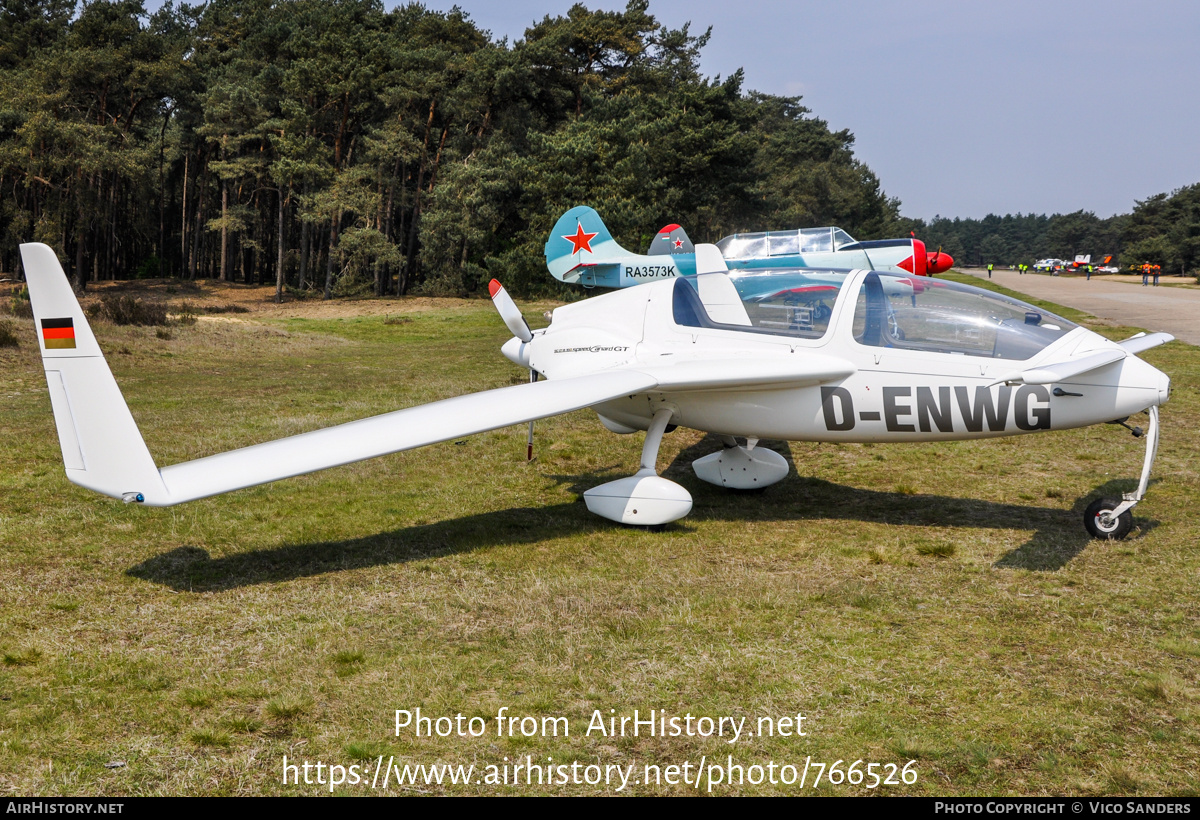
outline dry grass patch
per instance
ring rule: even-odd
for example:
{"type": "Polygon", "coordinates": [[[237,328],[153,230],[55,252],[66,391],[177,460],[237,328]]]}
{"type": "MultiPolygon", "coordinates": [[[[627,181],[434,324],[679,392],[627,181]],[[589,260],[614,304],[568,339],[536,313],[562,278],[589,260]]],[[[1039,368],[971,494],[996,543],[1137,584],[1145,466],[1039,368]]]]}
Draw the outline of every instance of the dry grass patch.
{"type": "Polygon", "coordinates": [[[25,649],[2,653],[2,660],[4,665],[10,667],[20,667],[33,666],[43,659],[43,654],[38,648],[29,648],[25,649]]]}
{"type": "Polygon", "coordinates": [[[236,734],[252,734],[256,733],[263,728],[263,723],[254,717],[247,715],[226,715],[220,719],[219,723],[223,727],[236,734]]]}
{"type": "Polygon", "coordinates": [[[1191,642],[1170,638],[1157,641],[1156,646],[1163,651],[1174,655],[1190,657],[1200,658],[1200,642],[1191,642]]]}
{"type": "Polygon", "coordinates": [[[196,746],[206,748],[227,748],[231,746],[232,742],[228,733],[218,730],[203,729],[194,731],[190,735],[190,739],[196,746]]]}
{"type": "Polygon", "coordinates": [[[311,703],[304,699],[291,697],[273,698],[266,704],[266,714],[271,718],[280,722],[288,722],[293,721],[307,714],[311,709],[311,703]]]}
{"type": "Polygon", "coordinates": [[[347,744],[344,748],[345,757],[354,761],[375,760],[382,756],[386,757],[391,755],[392,751],[386,744],[379,742],[356,742],[347,744]]]}

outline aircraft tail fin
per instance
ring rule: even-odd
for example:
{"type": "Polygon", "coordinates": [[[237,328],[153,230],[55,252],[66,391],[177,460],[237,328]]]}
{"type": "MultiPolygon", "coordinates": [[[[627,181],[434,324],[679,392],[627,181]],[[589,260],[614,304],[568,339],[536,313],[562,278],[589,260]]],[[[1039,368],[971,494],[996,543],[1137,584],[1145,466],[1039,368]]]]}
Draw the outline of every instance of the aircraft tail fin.
{"type": "Polygon", "coordinates": [[[168,495],[163,482],[54,251],[44,244],[22,244],[20,248],[66,474],[71,482],[115,498],[146,503],[165,503],[168,495]]]}
{"type": "Polygon", "coordinates": [[[617,263],[621,259],[633,255],[615,241],[597,212],[592,207],[578,206],[564,213],[556,223],[551,231],[544,248],[547,266],[553,276],[561,281],[572,283],[579,281],[581,273],[589,268],[617,263]]]}
{"type": "Polygon", "coordinates": [[[671,224],[662,228],[651,242],[650,247],[647,252],[648,256],[682,254],[691,254],[696,252],[694,245],[683,228],[676,224],[671,224]]]}

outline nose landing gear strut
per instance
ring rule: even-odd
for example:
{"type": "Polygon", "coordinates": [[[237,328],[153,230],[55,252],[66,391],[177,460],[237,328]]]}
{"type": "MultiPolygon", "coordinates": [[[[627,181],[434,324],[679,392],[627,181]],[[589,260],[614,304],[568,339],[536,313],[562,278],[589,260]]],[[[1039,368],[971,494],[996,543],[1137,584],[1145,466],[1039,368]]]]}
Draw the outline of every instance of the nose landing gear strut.
{"type": "Polygon", "coordinates": [[[1148,409],[1149,423],[1145,436],[1146,440],[1146,451],[1140,480],[1136,492],[1123,494],[1122,500],[1107,498],[1098,499],[1088,506],[1084,515],[1085,528],[1093,538],[1117,540],[1125,539],[1133,527],[1131,509],[1144,498],[1147,489],[1150,473],[1157,454],[1159,435],[1159,406],[1153,406],[1148,409]]]}

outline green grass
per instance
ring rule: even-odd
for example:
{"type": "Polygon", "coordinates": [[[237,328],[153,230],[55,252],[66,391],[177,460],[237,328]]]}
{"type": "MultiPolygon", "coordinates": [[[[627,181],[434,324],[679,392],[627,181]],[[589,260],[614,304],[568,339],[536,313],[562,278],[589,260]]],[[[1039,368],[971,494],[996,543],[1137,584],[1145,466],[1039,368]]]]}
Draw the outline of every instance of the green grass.
{"type": "MultiPolygon", "coordinates": [[[[70,485],[63,474],[31,320],[15,319],[23,345],[0,351],[0,791],[6,794],[317,794],[328,787],[282,785],[282,757],[367,766],[381,755],[415,763],[497,763],[526,754],[568,762],[677,764],[732,754],[741,763],[917,760],[918,781],[891,794],[1195,794],[1200,744],[1199,552],[1200,350],[1176,342],[1143,354],[1175,380],[1153,484],[1128,542],[1088,541],[1080,520],[1089,500],[1134,488],[1143,444],[1113,426],[988,441],[868,446],[768,442],[796,466],[786,481],[757,493],[728,493],[695,480],[689,463],[721,445],[687,428],[666,436],[658,466],[695,497],[691,516],[654,532],[614,525],[585,512],[582,491],[635,470],[642,437],[611,435],[586,411],[537,423],[536,461],[526,464],[522,426],[167,509],[130,507],[70,485]],[[629,716],[634,708],[692,715],[808,716],[806,737],[759,737],[731,746],[713,738],[582,738],[593,709],[629,716]],[[394,736],[394,710],[491,718],[503,705],[514,715],[569,717],[570,738],[394,736]]],[[[389,317],[217,321],[203,317],[160,338],[153,328],[97,326],[97,336],[160,465],[526,378],[497,352],[507,334],[487,302],[399,308],[389,317]]],[[[594,793],[603,786],[493,787],[473,785],[427,789],[451,793],[594,793]]],[[[743,793],[795,793],[769,784],[731,789],[743,793]]],[[[822,786],[822,794],[867,793],[862,786],[822,786]]],[[[664,785],[634,792],[692,793],[692,787],[664,785]]],[[[1134,329],[1103,327],[1119,339],[1134,329]]]]}

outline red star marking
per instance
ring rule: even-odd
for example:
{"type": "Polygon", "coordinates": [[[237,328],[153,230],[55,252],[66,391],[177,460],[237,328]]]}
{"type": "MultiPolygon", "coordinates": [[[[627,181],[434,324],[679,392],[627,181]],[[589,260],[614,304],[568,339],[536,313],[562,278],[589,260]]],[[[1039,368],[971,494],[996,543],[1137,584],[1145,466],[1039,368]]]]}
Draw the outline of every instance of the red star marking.
{"type": "Polygon", "coordinates": [[[677,249],[681,248],[683,243],[682,240],[676,239],[673,242],[675,248],[677,249]]]}
{"type": "Polygon", "coordinates": [[[573,243],[573,249],[571,253],[575,254],[585,250],[590,253],[594,253],[590,246],[590,242],[598,233],[586,233],[579,222],[577,224],[577,232],[573,235],[562,235],[563,238],[573,243]]]}

